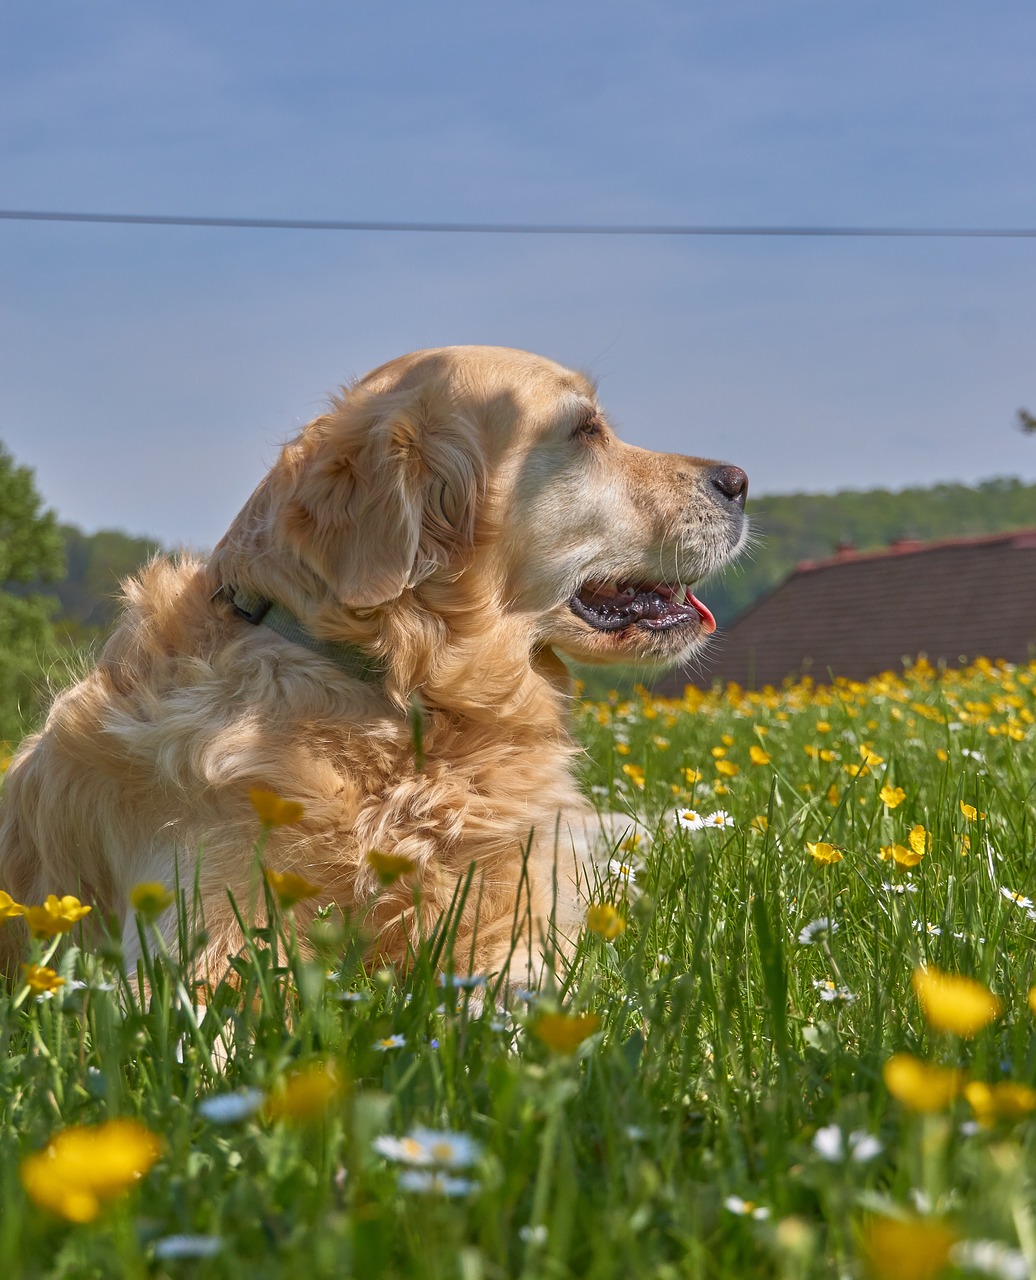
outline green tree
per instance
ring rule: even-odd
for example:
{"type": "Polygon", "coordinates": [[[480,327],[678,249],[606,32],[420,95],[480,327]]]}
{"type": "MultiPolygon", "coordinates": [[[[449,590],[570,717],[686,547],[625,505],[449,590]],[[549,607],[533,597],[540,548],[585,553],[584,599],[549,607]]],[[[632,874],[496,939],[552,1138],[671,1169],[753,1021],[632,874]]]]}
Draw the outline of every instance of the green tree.
{"type": "Polygon", "coordinates": [[[44,510],[30,468],[18,465],[0,443],[0,740],[14,741],[25,730],[37,708],[37,699],[44,672],[53,654],[54,642],[51,618],[58,602],[51,597],[34,592],[25,594],[17,589],[24,584],[57,580],[64,574],[63,544],[53,511],[44,510]]]}

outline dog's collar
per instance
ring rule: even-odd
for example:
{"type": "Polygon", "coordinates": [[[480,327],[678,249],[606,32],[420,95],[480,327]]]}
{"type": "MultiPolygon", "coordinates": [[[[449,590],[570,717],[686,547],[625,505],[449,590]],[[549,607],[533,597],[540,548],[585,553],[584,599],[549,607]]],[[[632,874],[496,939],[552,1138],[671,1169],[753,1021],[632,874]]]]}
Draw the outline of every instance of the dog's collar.
{"type": "Polygon", "coordinates": [[[354,645],[346,642],[322,639],[312,634],[295,615],[283,606],[262,596],[224,585],[214,593],[212,599],[223,598],[229,603],[236,614],[252,625],[264,625],[291,642],[311,650],[331,662],[348,675],[370,684],[381,684],[385,674],[384,664],[354,645]]]}

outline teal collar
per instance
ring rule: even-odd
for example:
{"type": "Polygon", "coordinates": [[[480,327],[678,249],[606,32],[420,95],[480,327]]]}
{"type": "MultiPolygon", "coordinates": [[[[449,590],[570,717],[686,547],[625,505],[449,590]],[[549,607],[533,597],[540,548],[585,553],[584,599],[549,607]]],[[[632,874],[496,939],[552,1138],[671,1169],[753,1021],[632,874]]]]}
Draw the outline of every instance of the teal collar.
{"type": "Polygon", "coordinates": [[[385,675],[384,664],[354,645],[346,642],[322,639],[313,635],[293,613],[283,606],[264,597],[225,585],[213,597],[221,596],[228,601],[236,614],[252,625],[264,625],[292,643],[302,646],[326,659],[350,676],[370,684],[381,684],[385,675]]]}

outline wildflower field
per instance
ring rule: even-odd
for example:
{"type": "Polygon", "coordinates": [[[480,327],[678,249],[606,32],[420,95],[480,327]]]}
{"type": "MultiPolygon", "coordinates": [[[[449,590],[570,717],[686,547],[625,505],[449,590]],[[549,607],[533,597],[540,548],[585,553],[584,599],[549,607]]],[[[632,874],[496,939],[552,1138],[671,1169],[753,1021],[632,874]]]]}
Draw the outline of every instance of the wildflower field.
{"type": "MultiPolygon", "coordinates": [[[[199,1002],[198,974],[158,948],[151,921],[167,905],[170,886],[140,885],[134,897],[139,927],[153,939],[144,983],[130,983],[115,945],[85,950],[76,945],[85,906],[72,896],[24,905],[0,895],[0,919],[23,913],[35,935],[19,985],[0,996],[0,1274],[4,1277],[389,1277],[491,1280],[516,1277],[1019,1277],[1036,1272],[1036,667],[985,663],[941,673],[924,664],[868,682],[654,698],[644,691],[576,705],[587,792],[601,808],[629,814],[631,833],[603,864],[574,960],[539,992],[498,990],[450,956],[448,923],[405,974],[362,971],[360,939],[328,913],[300,955],[291,906],[314,888],[267,868],[271,924],[255,931],[231,978],[199,1002]]],[[[289,797],[258,796],[256,834],[297,817],[289,797]]],[[[376,865],[386,880],[407,871],[385,856],[376,865]]]]}

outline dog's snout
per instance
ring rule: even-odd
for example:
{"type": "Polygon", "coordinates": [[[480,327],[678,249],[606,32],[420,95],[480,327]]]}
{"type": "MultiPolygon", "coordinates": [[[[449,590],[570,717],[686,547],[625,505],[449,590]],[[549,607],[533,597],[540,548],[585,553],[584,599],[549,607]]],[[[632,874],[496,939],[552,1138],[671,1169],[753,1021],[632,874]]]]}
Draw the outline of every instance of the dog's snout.
{"type": "Polygon", "coordinates": [[[744,509],[748,490],[748,477],[745,471],[738,467],[731,465],[725,465],[714,468],[710,477],[713,487],[727,499],[744,509]]]}

